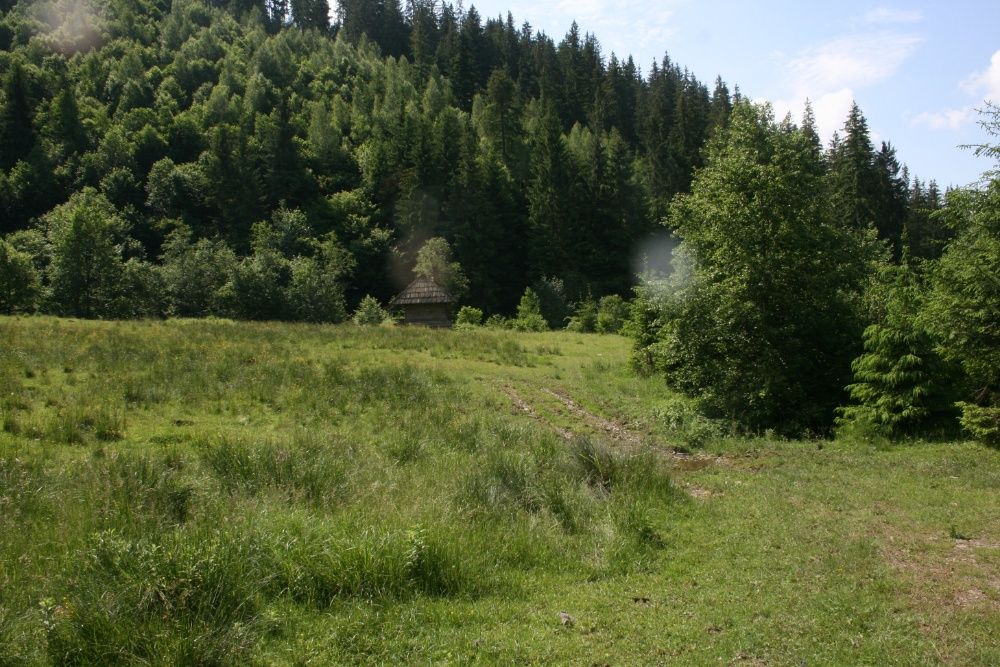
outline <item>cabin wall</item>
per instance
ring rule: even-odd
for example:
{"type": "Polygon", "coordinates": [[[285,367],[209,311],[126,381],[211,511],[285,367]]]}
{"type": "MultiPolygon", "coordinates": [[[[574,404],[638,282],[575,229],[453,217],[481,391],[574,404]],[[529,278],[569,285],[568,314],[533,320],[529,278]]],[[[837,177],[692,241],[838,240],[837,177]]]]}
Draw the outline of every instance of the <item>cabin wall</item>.
{"type": "Polygon", "coordinates": [[[451,308],[445,304],[415,304],[403,306],[404,314],[404,323],[410,325],[417,325],[435,327],[448,327],[452,326],[452,317],[451,308]]]}

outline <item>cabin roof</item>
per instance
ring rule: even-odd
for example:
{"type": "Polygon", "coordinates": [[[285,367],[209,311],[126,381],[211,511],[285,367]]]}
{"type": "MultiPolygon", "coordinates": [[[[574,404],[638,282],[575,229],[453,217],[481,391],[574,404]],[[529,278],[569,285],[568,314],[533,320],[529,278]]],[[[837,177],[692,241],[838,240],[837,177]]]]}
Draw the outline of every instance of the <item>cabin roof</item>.
{"type": "Polygon", "coordinates": [[[451,304],[456,301],[446,290],[431,279],[423,276],[419,276],[389,303],[392,307],[412,305],[439,304],[451,304]]]}

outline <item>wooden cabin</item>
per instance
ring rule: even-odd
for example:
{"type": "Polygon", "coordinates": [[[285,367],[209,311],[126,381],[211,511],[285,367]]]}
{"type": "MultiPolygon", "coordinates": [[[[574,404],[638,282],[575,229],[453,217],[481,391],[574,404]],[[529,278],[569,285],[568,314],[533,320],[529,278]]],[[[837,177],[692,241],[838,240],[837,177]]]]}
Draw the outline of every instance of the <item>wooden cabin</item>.
{"type": "Polygon", "coordinates": [[[419,325],[440,328],[452,327],[453,321],[453,312],[456,301],[445,289],[429,278],[421,276],[415,280],[390,302],[390,308],[395,309],[401,309],[404,314],[404,324],[411,325],[419,325]]]}

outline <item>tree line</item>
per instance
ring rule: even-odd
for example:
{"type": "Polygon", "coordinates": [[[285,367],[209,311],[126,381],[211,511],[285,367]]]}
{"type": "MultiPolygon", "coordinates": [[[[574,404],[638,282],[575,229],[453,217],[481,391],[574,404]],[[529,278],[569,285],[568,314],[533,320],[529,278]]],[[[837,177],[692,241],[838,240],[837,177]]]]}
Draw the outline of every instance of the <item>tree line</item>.
{"type": "MultiPolygon", "coordinates": [[[[490,313],[512,313],[527,285],[546,279],[561,281],[570,300],[630,293],[641,241],[662,228],[672,197],[688,190],[708,138],[723,129],[740,94],[718,79],[711,90],[666,56],[643,73],[632,59],[603,54],[597,38],[573,26],[559,43],[510,17],[483,20],[474,8],[431,2],[340,1],[332,26],[326,2],[109,0],[92,4],[54,0],[11,3],[0,21],[0,214],[7,243],[32,257],[39,285],[36,308],[86,317],[226,314],[252,318],[307,318],[289,296],[307,273],[339,293],[307,317],[335,321],[368,294],[385,301],[404,284],[426,239],[445,237],[470,280],[465,301],[490,313]],[[107,277],[91,299],[63,301],[58,284],[60,220],[92,218],[94,224],[69,227],[115,256],[101,265],[120,275],[107,277]],[[240,285],[268,284],[267,299],[242,300],[240,285]],[[142,306],[125,306],[116,293],[162,295],[142,306]],[[181,294],[203,290],[197,300],[181,294]]],[[[906,225],[910,241],[932,254],[938,233],[923,213],[941,204],[936,187],[909,181],[888,145],[872,161],[849,133],[833,150],[843,156],[845,202],[863,195],[859,219],[892,209],[884,233],[899,245],[906,225]]]]}

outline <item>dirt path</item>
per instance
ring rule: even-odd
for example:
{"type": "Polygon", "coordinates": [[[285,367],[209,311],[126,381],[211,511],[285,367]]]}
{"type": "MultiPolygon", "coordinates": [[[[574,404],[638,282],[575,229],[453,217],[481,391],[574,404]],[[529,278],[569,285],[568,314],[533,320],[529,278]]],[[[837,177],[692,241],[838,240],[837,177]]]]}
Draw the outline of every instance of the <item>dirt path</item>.
{"type": "Polygon", "coordinates": [[[548,388],[543,388],[543,392],[553,397],[565,406],[568,411],[592,428],[607,435],[609,439],[619,445],[623,445],[632,450],[641,447],[643,440],[639,435],[631,431],[622,423],[610,420],[590,412],[585,409],[565,393],[558,392],[548,388]]]}
{"type": "MultiPolygon", "coordinates": [[[[541,391],[559,402],[571,415],[594,431],[604,434],[610,443],[618,450],[628,453],[637,453],[642,449],[650,450],[671,463],[672,467],[681,473],[700,470],[711,465],[726,465],[727,461],[722,458],[704,454],[694,454],[678,451],[670,446],[657,446],[649,447],[649,439],[630,429],[624,423],[598,415],[589,411],[567,394],[544,386],[541,391]]],[[[553,430],[561,437],[567,440],[573,439],[576,435],[573,431],[563,428],[548,421],[511,386],[505,385],[503,389],[517,411],[526,415],[553,430]]],[[[679,485],[695,499],[705,500],[715,495],[712,491],[682,480],[679,485]]]]}

